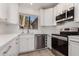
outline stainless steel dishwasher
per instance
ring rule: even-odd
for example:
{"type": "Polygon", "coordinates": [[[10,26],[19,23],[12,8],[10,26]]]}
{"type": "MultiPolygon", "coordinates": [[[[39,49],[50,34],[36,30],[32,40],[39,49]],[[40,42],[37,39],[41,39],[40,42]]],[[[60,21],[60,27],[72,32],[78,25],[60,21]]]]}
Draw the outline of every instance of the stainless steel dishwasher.
{"type": "Polygon", "coordinates": [[[37,49],[41,49],[47,47],[47,34],[36,34],[35,37],[35,48],[37,49]]]}

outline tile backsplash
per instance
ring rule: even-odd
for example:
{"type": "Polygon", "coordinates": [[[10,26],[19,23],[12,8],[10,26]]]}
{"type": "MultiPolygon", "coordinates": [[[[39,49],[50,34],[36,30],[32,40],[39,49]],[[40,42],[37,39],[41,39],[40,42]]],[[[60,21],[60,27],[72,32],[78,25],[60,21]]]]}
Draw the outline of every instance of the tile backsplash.
{"type": "Polygon", "coordinates": [[[17,26],[19,25],[5,23],[4,22],[0,22],[0,34],[4,34],[9,33],[7,34],[11,33],[15,33],[18,32],[19,27],[17,26]]]}
{"type": "Polygon", "coordinates": [[[58,25],[57,27],[59,30],[63,28],[70,28],[75,27],[79,28],[79,23],[73,22],[70,22],[66,23],[62,25],[58,25]]]}

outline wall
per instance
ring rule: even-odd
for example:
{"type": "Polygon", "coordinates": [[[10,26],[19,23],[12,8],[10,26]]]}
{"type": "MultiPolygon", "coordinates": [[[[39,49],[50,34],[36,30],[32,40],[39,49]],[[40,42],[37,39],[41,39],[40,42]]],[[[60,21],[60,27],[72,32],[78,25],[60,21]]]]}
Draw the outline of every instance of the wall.
{"type": "Polygon", "coordinates": [[[62,25],[58,25],[57,27],[59,31],[61,29],[64,28],[68,28],[75,27],[79,27],[79,23],[77,23],[73,21],[72,22],[68,22],[62,25]]]}
{"type": "Polygon", "coordinates": [[[15,33],[19,32],[19,28],[18,25],[14,24],[7,23],[3,22],[0,22],[0,34],[6,34],[15,33]]]}
{"type": "Polygon", "coordinates": [[[22,13],[28,15],[28,14],[33,15],[37,15],[38,17],[39,13],[39,10],[30,9],[26,8],[19,7],[19,13],[22,13]]]}
{"type": "Polygon", "coordinates": [[[59,34],[59,32],[56,26],[43,26],[41,27],[40,28],[40,29],[43,33],[51,35],[52,34],[59,34]]]}

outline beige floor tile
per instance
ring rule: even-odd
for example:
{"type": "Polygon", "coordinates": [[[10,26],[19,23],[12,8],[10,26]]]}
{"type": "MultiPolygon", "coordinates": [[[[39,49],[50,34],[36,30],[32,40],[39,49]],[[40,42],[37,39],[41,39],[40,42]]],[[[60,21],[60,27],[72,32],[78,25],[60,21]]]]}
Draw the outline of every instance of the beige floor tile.
{"type": "Polygon", "coordinates": [[[42,49],[44,50],[40,50],[27,53],[20,55],[21,56],[56,56],[48,49],[42,49]]]}

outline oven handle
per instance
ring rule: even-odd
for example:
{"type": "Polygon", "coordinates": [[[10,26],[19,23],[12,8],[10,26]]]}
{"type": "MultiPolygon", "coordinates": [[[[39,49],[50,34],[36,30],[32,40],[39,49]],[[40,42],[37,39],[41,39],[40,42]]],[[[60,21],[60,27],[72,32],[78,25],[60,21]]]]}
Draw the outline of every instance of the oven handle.
{"type": "Polygon", "coordinates": [[[63,39],[56,37],[51,36],[53,37],[51,38],[56,38],[60,40],[67,41],[68,41],[67,38],[63,38],[63,39]]]}

